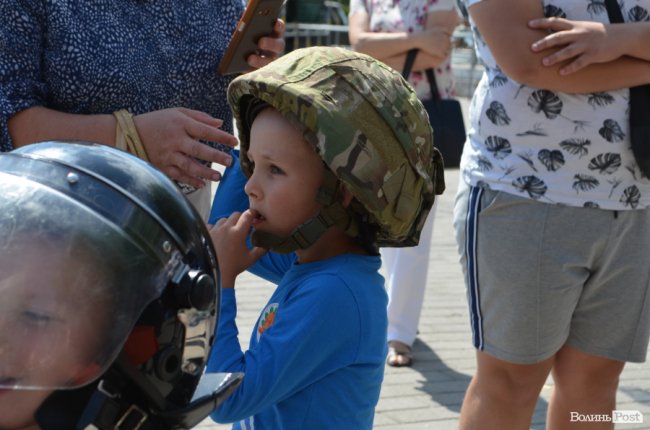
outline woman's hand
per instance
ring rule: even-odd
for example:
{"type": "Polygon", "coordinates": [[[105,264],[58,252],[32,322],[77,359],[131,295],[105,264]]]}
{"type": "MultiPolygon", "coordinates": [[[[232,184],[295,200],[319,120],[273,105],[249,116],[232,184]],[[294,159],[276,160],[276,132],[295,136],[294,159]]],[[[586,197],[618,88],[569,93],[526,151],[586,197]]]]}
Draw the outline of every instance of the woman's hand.
{"type": "Polygon", "coordinates": [[[428,54],[433,57],[433,62],[435,66],[450,56],[452,48],[452,33],[461,20],[455,8],[449,10],[441,10],[428,13],[426,17],[426,26],[423,32],[414,34],[417,39],[417,47],[424,53],[428,54]]]}
{"type": "Polygon", "coordinates": [[[221,276],[222,288],[233,288],[237,276],[260,259],[267,252],[264,248],[254,247],[248,250],[246,240],[252,228],[254,217],[250,209],[242,213],[236,212],[230,215],[230,217],[219,219],[215,225],[210,228],[209,232],[214,245],[217,256],[221,276]]]}
{"type": "Polygon", "coordinates": [[[623,24],[605,24],[597,22],[583,21],[572,21],[561,18],[544,18],[529,21],[529,28],[553,31],[549,35],[533,43],[531,47],[535,53],[549,49],[557,49],[542,59],[542,65],[550,66],[563,62],[568,63],[559,70],[560,75],[567,75],[575,72],[593,63],[606,63],[617,59],[626,54],[626,38],[623,24]]]}
{"type": "Polygon", "coordinates": [[[417,38],[417,47],[424,52],[434,57],[440,58],[440,62],[450,55],[452,46],[451,35],[452,34],[447,28],[435,26],[435,27],[429,28],[421,32],[412,35],[417,38]]]}
{"type": "Polygon", "coordinates": [[[285,32],[285,23],[280,18],[275,22],[273,34],[267,37],[261,37],[258,43],[259,54],[251,54],[247,59],[248,64],[254,69],[260,68],[268,64],[277,58],[283,53],[285,46],[284,34],[285,32]]]}
{"type": "Polygon", "coordinates": [[[134,116],[134,122],[151,163],[171,178],[195,187],[200,188],[205,185],[205,180],[217,181],[221,178],[220,173],[196,161],[200,160],[217,163],[226,166],[231,164],[231,156],[198,141],[202,140],[221,143],[233,147],[237,145],[236,137],[220,129],[224,121],[202,112],[184,108],[171,108],[134,116]]]}

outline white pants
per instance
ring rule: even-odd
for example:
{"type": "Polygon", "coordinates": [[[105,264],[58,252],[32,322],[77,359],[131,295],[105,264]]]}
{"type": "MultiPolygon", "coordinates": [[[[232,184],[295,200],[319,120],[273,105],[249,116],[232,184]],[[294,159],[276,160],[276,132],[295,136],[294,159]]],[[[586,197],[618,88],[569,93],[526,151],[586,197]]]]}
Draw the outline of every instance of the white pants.
{"type": "Polygon", "coordinates": [[[426,285],[429,257],[435,214],[438,204],[437,199],[428,216],[421,234],[419,244],[414,247],[392,248],[381,248],[382,264],[385,270],[387,291],[389,297],[388,308],[388,329],[387,338],[389,342],[395,340],[411,346],[416,338],[426,285]]]}
{"type": "Polygon", "coordinates": [[[200,215],[203,220],[207,222],[210,212],[213,194],[212,187],[208,185],[189,194],[184,195],[190,202],[196,208],[200,215]]]}

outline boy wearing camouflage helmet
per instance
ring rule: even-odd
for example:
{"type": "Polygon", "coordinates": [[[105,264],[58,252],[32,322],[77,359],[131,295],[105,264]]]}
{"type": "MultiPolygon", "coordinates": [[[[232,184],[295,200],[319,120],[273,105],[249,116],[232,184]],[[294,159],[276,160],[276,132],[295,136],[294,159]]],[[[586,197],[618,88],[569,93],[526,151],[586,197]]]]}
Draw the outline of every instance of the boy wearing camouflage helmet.
{"type": "Polygon", "coordinates": [[[217,251],[222,281],[220,332],[207,371],[245,372],[243,383],[211,417],[218,422],[235,422],[233,429],[371,429],[381,385],[386,354],[387,303],[377,246],[408,246],[416,243],[435,196],[443,191],[441,157],[432,145],[432,134],[426,114],[415,94],[397,72],[368,56],[339,48],[317,47],[295,51],[258,70],[233,80],[227,95],[239,128],[241,145],[241,170],[231,166],[220,183],[213,209],[211,235],[217,251]],[[256,325],[247,351],[242,351],[237,340],[235,278],[246,269],[278,284],[256,325]]]}

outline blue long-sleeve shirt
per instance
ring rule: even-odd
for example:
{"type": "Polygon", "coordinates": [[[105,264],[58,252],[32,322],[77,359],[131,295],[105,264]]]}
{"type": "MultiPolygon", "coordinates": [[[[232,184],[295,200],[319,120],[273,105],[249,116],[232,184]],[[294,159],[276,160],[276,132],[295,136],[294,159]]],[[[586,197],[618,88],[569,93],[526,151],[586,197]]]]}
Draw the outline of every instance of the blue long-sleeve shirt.
{"type": "MultiPolygon", "coordinates": [[[[382,380],[386,353],[387,299],[380,271],[380,257],[345,254],[330,259],[304,264],[298,263],[294,254],[282,255],[270,252],[256,264],[256,272],[279,284],[261,314],[251,336],[248,350],[243,352],[237,338],[235,289],[223,289],[218,335],[208,365],[208,372],[245,372],[244,380],[231,396],[210,416],[217,422],[235,422],[233,429],[371,429],[382,380]]],[[[244,179],[237,166],[233,166],[219,186],[212,221],[232,210],[246,210],[248,199],[242,200],[244,179]]]]}

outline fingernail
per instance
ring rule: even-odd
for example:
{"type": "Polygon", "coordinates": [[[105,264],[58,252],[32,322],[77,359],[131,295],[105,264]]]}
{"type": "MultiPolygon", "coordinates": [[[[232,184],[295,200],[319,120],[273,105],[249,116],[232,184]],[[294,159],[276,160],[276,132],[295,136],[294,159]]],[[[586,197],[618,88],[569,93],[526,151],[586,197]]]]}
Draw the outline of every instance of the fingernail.
{"type": "Polygon", "coordinates": [[[214,174],[213,172],[211,179],[216,182],[217,181],[221,180],[222,176],[220,172],[215,172],[214,174]]]}
{"type": "Polygon", "coordinates": [[[543,64],[547,66],[551,64],[551,60],[550,59],[546,57],[547,58],[543,58],[543,61],[542,59],[543,64]]]}

